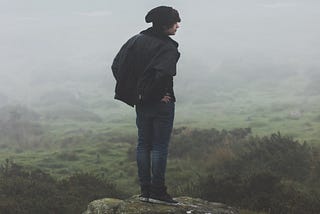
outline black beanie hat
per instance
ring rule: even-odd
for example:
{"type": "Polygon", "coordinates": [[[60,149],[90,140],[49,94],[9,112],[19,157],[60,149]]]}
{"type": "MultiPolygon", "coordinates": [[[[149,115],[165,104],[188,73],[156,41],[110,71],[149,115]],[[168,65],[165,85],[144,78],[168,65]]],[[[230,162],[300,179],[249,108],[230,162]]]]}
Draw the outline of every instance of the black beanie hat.
{"type": "Polygon", "coordinates": [[[160,6],[155,8],[154,8],[148,12],[146,16],[145,17],[145,21],[148,23],[152,22],[154,26],[165,26],[169,27],[175,23],[181,21],[178,11],[172,8],[173,7],[164,6],[160,6]]]}

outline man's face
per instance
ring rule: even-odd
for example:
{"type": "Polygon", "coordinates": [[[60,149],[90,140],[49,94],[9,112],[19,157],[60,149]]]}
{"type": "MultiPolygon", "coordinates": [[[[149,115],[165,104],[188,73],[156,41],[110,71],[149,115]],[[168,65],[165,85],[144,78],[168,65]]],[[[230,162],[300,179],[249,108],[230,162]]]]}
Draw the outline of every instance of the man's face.
{"type": "Polygon", "coordinates": [[[175,35],[177,30],[180,26],[179,25],[177,21],[174,25],[173,23],[173,26],[169,28],[165,31],[167,35],[175,35]]]}

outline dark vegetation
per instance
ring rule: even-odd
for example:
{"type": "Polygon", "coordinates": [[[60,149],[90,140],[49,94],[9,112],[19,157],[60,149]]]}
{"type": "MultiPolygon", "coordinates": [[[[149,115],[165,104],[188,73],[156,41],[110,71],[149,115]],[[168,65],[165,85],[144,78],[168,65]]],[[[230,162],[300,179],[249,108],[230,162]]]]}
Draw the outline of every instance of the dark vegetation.
{"type": "MultiPolygon", "coordinates": [[[[48,108],[33,110],[21,105],[3,105],[0,109],[0,147],[2,161],[7,158],[17,161],[18,165],[6,160],[2,165],[0,174],[0,213],[79,213],[85,209],[89,201],[105,197],[123,197],[138,193],[138,186],[135,159],[136,132],[126,115],[113,117],[113,113],[102,115],[97,111],[87,110],[86,106],[78,102],[76,95],[67,94],[63,96],[59,93],[42,98],[53,108],[48,108]]],[[[266,130],[278,130],[283,126],[305,128],[292,130],[292,134],[297,134],[301,140],[310,135],[309,130],[318,130],[320,118],[318,110],[300,111],[301,115],[297,117],[289,115],[291,109],[299,109],[293,104],[275,102],[270,111],[265,107],[254,106],[253,114],[237,109],[236,114],[240,112],[241,119],[231,119],[232,123],[241,120],[246,120],[246,124],[253,127],[228,130],[206,129],[197,129],[184,127],[176,128],[173,132],[170,148],[167,179],[170,192],[176,195],[186,195],[225,203],[248,210],[270,213],[310,214],[317,213],[320,208],[320,148],[318,142],[312,144],[298,141],[289,136],[276,133],[266,137],[265,133],[255,136],[251,132],[261,126],[266,127],[266,130]],[[269,116],[264,118],[257,118],[262,113],[269,116]]],[[[228,99],[227,94],[216,94],[217,99],[228,99]]],[[[316,90],[318,85],[311,81],[309,86],[316,90]]],[[[207,105],[208,113],[216,106],[207,105]]],[[[320,135],[315,131],[312,140],[320,135]]],[[[309,104],[301,109],[311,108],[309,104]]],[[[229,121],[225,117],[220,121],[229,121]]],[[[239,126],[246,127],[242,122],[239,126]]],[[[207,99],[203,98],[206,104],[207,99]]]]}
{"type": "Polygon", "coordinates": [[[11,214],[30,214],[32,213],[63,214],[82,213],[86,208],[87,204],[93,200],[105,197],[123,198],[128,196],[117,189],[117,188],[113,183],[86,173],[75,174],[67,178],[60,181],[53,178],[49,175],[40,170],[28,170],[18,165],[13,163],[7,159],[0,168],[0,213],[11,214]]]}
{"type": "Polygon", "coordinates": [[[251,129],[237,129],[230,131],[223,130],[219,131],[214,129],[206,130],[188,130],[186,127],[176,131],[175,136],[173,137],[170,155],[171,159],[192,159],[194,164],[200,165],[198,178],[186,183],[177,182],[176,194],[184,194],[202,198],[211,201],[220,201],[235,206],[252,210],[278,214],[286,213],[295,214],[315,214],[319,212],[320,208],[320,183],[318,179],[320,175],[320,147],[313,147],[306,143],[300,143],[287,136],[283,136],[279,133],[272,134],[271,136],[259,137],[249,136],[251,129]]]}
{"type": "MultiPolygon", "coordinates": [[[[317,214],[320,208],[320,146],[299,142],[288,136],[283,136],[277,133],[262,137],[252,135],[250,128],[241,128],[230,130],[204,129],[193,129],[185,127],[181,127],[174,129],[170,149],[167,178],[170,191],[175,195],[185,195],[202,198],[211,201],[223,202],[236,207],[253,211],[280,214],[284,213],[297,214],[317,214]]],[[[58,170],[63,170],[64,175],[71,172],[66,168],[60,168],[66,165],[70,166],[76,162],[88,164],[96,170],[72,174],[59,180],[41,170],[30,167],[23,167],[7,160],[2,165],[0,173],[0,213],[79,213],[84,210],[89,202],[95,199],[106,197],[113,197],[122,198],[132,194],[137,194],[137,191],[126,185],[132,185],[136,177],[135,160],[135,136],[125,136],[111,137],[106,134],[79,130],[71,132],[66,132],[65,141],[71,141],[68,136],[72,135],[78,150],[63,150],[50,156],[43,166],[55,170],[49,163],[59,164],[58,170]],[[83,153],[88,149],[78,146],[89,143],[96,148],[91,150],[90,160],[84,158],[83,153]],[[112,143],[94,144],[106,139],[112,143]],[[122,182],[120,187],[118,181],[122,182]],[[123,189],[127,190],[124,194],[123,189]]]]}

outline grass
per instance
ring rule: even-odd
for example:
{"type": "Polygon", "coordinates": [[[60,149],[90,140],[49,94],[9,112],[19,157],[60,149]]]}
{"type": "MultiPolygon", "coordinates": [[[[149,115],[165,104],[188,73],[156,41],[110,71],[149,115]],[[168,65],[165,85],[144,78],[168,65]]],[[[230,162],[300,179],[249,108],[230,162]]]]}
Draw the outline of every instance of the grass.
{"type": "MultiPolygon", "coordinates": [[[[4,159],[9,157],[22,164],[44,168],[51,172],[60,176],[79,170],[99,172],[99,164],[95,163],[98,155],[100,164],[105,168],[115,168],[120,161],[125,162],[124,157],[131,143],[136,143],[135,110],[115,100],[92,96],[88,101],[88,106],[92,107],[90,111],[102,118],[103,122],[85,121],[74,121],[69,119],[41,120],[41,124],[47,131],[43,139],[45,145],[37,147],[37,151],[26,149],[11,145],[1,145],[0,159],[4,159]],[[94,139],[90,139],[90,133],[97,135],[94,139]]],[[[255,135],[268,135],[279,131],[284,135],[289,135],[302,142],[305,141],[316,144],[320,144],[320,95],[312,96],[298,95],[297,90],[290,91],[279,88],[263,88],[256,90],[251,86],[224,92],[214,92],[214,98],[202,96],[201,102],[196,99],[179,101],[179,95],[177,95],[178,101],[176,105],[175,128],[184,126],[200,129],[204,128],[229,129],[244,127],[250,127],[255,135]],[[295,111],[303,112],[298,118],[290,118],[289,113],[295,111]]],[[[113,174],[109,172],[110,176],[114,178],[113,174]]],[[[45,109],[41,107],[39,111],[45,109]]]]}
{"type": "MultiPolygon", "coordinates": [[[[101,91],[87,88],[89,94],[98,94],[99,96],[88,96],[86,102],[87,110],[102,118],[102,122],[80,120],[82,121],[75,121],[65,118],[52,119],[48,120],[43,119],[39,122],[46,131],[42,138],[42,144],[32,147],[23,148],[13,143],[4,145],[0,140],[0,160],[11,159],[22,165],[39,168],[51,174],[57,178],[62,178],[76,172],[90,172],[114,181],[121,187],[125,188],[127,192],[136,193],[138,188],[135,162],[127,161],[127,150],[136,142],[137,136],[135,122],[135,113],[134,109],[118,101],[113,100],[111,94],[108,98],[100,96],[101,91]]],[[[302,142],[305,141],[316,144],[320,144],[320,95],[307,96],[300,93],[303,83],[297,88],[288,84],[284,86],[259,88],[257,84],[240,87],[227,91],[215,91],[211,88],[211,93],[203,94],[197,98],[188,99],[187,96],[177,95],[175,123],[176,128],[184,126],[200,129],[214,128],[219,129],[227,129],[251,127],[253,135],[263,136],[280,131],[284,135],[289,135],[302,142]],[[298,111],[302,114],[297,118],[290,118],[290,112],[298,111]],[[181,101],[179,97],[184,97],[181,101]]],[[[185,179],[192,179],[195,175],[197,170],[191,161],[168,161],[168,186],[176,186],[176,180],[185,179]],[[175,173],[179,171],[184,173],[175,173]]],[[[46,108],[42,106],[34,110],[45,113],[46,108]]],[[[252,213],[247,210],[242,213],[252,213]]]]}

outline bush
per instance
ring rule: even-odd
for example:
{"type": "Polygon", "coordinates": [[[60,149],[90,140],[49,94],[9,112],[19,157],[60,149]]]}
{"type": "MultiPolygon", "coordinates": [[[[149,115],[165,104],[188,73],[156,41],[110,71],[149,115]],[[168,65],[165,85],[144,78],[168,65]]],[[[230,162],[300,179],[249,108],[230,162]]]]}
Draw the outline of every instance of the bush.
{"type": "Polygon", "coordinates": [[[82,174],[75,174],[68,178],[58,182],[49,175],[39,170],[27,170],[7,160],[0,168],[0,213],[4,213],[9,214],[13,213],[26,214],[32,213],[65,214],[80,213],[84,211],[89,202],[96,199],[106,197],[113,197],[122,198],[126,196],[125,194],[118,190],[114,184],[110,182],[86,173],[82,174]]]}
{"type": "Polygon", "coordinates": [[[190,157],[196,159],[198,159],[200,153],[202,157],[207,157],[211,156],[212,150],[217,146],[226,145],[230,145],[240,141],[246,138],[251,132],[251,128],[247,128],[243,129],[236,129],[229,131],[224,130],[220,131],[215,129],[201,130],[194,129],[196,130],[175,130],[172,132],[177,134],[173,135],[170,146],[170,158],[181,158],[190,157]]]}
{"type": "Polygon", "coordinates": [[[195,197],[200,197],[210,201],[217,201],[250,210],[278,214],[316,214],[320,209],[320,183],[318,180],[320,173],[320,147],[310,146],[305,142],[301,143],[288,136],[283,136],[279,133],[271,134],[270,136],[260,137],[246,136],[249,133],[236,131],[225,131],[208,130],[204,131],[190,131],[186,133],[181,132],[175,137],[177,149],[182,148],[182,153],[174,153],[180,157],[185,158],[187,154],[193,157],[194,162],[202,163],[204,169],[207,169],[207,175],[201,174],[198,181],[193,180],[186,184],[182,184],[174,188],[177,192],[195,197]]]}

